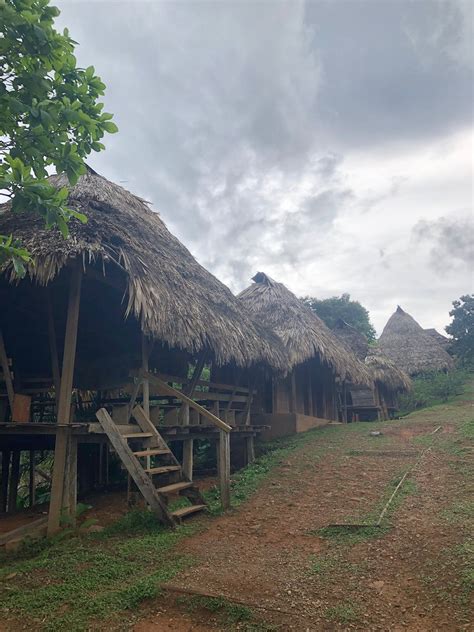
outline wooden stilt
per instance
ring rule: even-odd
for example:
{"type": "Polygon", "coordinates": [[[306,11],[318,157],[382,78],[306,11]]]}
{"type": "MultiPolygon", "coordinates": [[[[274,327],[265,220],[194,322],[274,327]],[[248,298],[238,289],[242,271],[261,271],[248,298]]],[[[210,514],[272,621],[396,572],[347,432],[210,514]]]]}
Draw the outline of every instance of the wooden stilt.
{"type": "Polygon", "coordinates": [[[76,347],[79,315],[82,272],[80,265],[76,265],[72,272],[69,291],[69,296],[61,382],[57,415],[58,426],[56,436],[53,474],[48,521],[48,537],[59,531],[61,511],[63,502],[67,446],[69,438],[69,428],[76,347]]]}
{"type": "Polygon", "coordinates": [[[51,362],[51,367],[55,389],[56,411],[57,412],[59,401],[59,397],[60,383],[61,381],[57,345],[56,330],[55,328],[53,306],[51,292],[52,291],[48,291],[47,303],[48,317],[48,334],[51,362]]]}
{"type": "Polygon", "coordinates": [[[255,437],[251,436],[245,439],[246,447],[246,463],[247,465],[251,463],[255,460],[255,453],[254,438],[255,437]]]}
{"type": "Polygon", "coordinates": [[[30,449],[29,454],[29,506],[30,508],[34,506],[36,501],[35,496],[35,451],[30,449]]]}
{"type": "Polygon", "coordinates": [[[307,413],[310,417],[314,415],[313,404],[313,397],[312,378],[311,366],[308,362],[307,369],[307,392],[308,408],[307,413]]]}
{"type": "Polygon", "coordinates": [[[10,415],[13,411],[14,397],[14,391],[13,384],[6,351],[3,336],[1,329],[0,330],[0,364],[2,369],[4,382],[5,381],[8,399],[10,407],[10,415]]]}
{"type": "Polygon", "coordinates": [[[17,502],[18,486],[20,474],[20,460],[21,452],[16,449],[13,453],[12,458],[11,471],[9,484],[8,505],[8,512],[11,513],[16,511],[17,502]]]}
{"type": "Polygon", "coordinates": [[[10,463],[11,453],[7,450],[3,450],[2,453],[1,481],[0,496],[0,512],[6,512],[8,504],[8,491],[9,481],[10,463]]]}
{"type": "Polygon", "coordinates": [[[293,369],[293,370],[290,377],[290,412],[295,413],[297,412],[297,408],[296,387],[296,382],[295,369],[293,369]]]}
{"type": "MultiPolygon", "coordinates": [[[[194,439],[187,439],[183,441],[183,460],[182,467],[185,475],[191,482],[193,479],[193,455],[194,439]]],[[[190,381],[185,390],[186,395],[191,398],[193,398],[197,383],[201,376],[206,360],[206,353],[202,352],[198,360],[190,381]]],[[[190,410],[189,405],[184,401],[178,413],[178,423],[184,425],[189,425],[190,421],[190,410]]]]}
{"type": "Polygon", "coordinates": [[[224,510],[230,508],[230,433],[220,430],[219,433],[219,478],[221,499],[221,503],[224,510]]]}
{"type": "Polygon", "coordinates": [[[63,503],[65,512],[69,517],[69,523],[72,527],[76,525],[77,507],[77,438],[71,435],[69,438],[67,449],[65,486],[63,503]]]}
{"type": "Polygon", "coordinates": [[[347,404],[347,386],[346,381],[343,382],[342,391],[342,401],[343,411],[342,409],[343,417],[343,421],[344,423],[348,423],[347,404]]]}

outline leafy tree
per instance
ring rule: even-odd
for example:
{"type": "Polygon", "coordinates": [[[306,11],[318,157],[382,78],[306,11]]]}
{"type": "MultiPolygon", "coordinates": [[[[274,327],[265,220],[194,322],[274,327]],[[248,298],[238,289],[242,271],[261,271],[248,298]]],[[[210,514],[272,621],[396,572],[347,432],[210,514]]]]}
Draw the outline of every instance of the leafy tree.
{"type": "Polygon", "coordinates": [[[453,301],[453,308],[449,313],[453,320],[446,328],[446,332],[453,337],[454,340],[451,346],[452,353],[458,357],[462,365],[469,367],[474,367],[474,294],[460,296],[460,299],[453,301]]]}
{"type": "MultiPolygon", "coordinates": [[[[102,112],[103,104],[97,101],[106,88],[91,66],[85,69],[77,68],[73,42],[66,28],[62,34],[54,30],[54,20],[59,14],[59,9],[49,5],[49,0],[0,0],[0,195],[11,200],[13,212],[33,212],[43,217],[47,228],[58,227],[64,236],[68,236],[68,222],[73,217],[85,223],[86,217],[67,206],[68,192],[66,188],[58,190],[47,181],[48,169],[55,168],[57,173],[66,173],[70,184],[74,185],[86,169],[84,159],[92,151],[101,151],[105,146],[99,141],[106,134],[118,131],[111,114],[102,112]]],[[[13,236],[0,235],[0,265],[11,259],[19,277],[25,274],[24,263],[30,261],[30,255],[13,236]]]]}
{"type": "Polygon", "coordinates": [[[336,324],[338,319],[342,319],[350,325],[365,335],[370,342],[375,340],[376,333],[370,319],[368,310],[357,301],[351,299],[349,294],[345,293],[339,297],[335,296],[327,299],[320,300],[307,296],[302,299],[326,324],[331,330],[336,324]]]}

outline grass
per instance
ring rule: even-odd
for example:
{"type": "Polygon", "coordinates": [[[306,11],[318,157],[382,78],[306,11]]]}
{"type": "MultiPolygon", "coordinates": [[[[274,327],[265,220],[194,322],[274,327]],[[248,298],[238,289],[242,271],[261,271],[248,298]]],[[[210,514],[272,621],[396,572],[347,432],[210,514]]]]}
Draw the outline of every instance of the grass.
{"type": "Polygon", "coordinates": [[[351,624],[360,621],[360,609],[351,601],[344,601],[326,609],[325,616],[327,620],[344,624],[351,624]]]}
{"type": "Polygon", "coordinates": [[[185,607],[188,612],[192,613],[198,610],[203,610],[218,616],[219,623],[227,629],[237,629],[243,632],[272,632],[278,629],[275,626],[259,621],[251,608],[247,606],[230,601],[223,597],[216,597],[198,596],[184,596],[177,599],[177,603],[185,607]]]}

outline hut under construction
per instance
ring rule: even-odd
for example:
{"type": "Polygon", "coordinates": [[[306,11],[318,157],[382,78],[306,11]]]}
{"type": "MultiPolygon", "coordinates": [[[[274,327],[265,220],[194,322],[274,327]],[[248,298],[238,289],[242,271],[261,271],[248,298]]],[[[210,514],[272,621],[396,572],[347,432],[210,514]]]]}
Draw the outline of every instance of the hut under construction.
{"type": "Polygon", "coordinates": [[[411,389],[411,379],[376,347],[369,346],[367,339],[363,334],[340,318],[333,330],[336,335],[347,348],[352,350],[358,359],[364,362],[373,382],[372,387],[349,384],[346,393],[346,404],[350,421],[362,421],[385,420],[392,418],[398,406],[398,395],[411,389]]]}
{"type": "Polygon", "coordinates": [[[398,306],[396,310],[389,319],[379,339],[379,346],[382,352],[400,368],[410,376],[437,371],[448,371],[455,367],[452,358],[438,341],[418,324],[415,319],[398,306]]]}
{"type": "Polygon", "coordinates": [[[342,406],[341,395],[346,382],[368,385],[372,382],[364,366],[355,358],[351,351],[346,350],[318,316],[282,284],[259,272],[253,278],[254,283],[240,293],[238,297],[248,314],[280,339],[288,355],[288,373],[285,378],[271,373],[260,374],[256,387],[257,397],[252,408],[252,423],[270,426],[265,436],[274,437],[302,431],[324,424],[331,420],[345,420],[345,411],[342,406]]]}
{"type": "MultiPolygon", "coordinates": [[[[37,478],[35,455],[54,450],[49,515],[36,527],[55,533],[64,514],[74,521],[77,497],[107,482],[110,450],[116,452],[133,488],[137,488],[161,521],[171,526],[206,506],[193,479],[193,440],[204,437],[215,443],[223,505],[229,505],[230,452],[236,445],[251,460],[253,453],[253,439],[262,429],[249,424],[253,393],[248,376],[264,367],[265,371],[284,370],[287,362],[284,349],[276,336],[262,329],[247,316],[243,305],[223,284],[196,262],[190,253],[167,229],[157,213],[152,211],[145,201],[89,170],[70,191],[69,205],[87,216],[87,223],[72,222],[67,240],[55,230],[45,230],[41,218],[12,212],[8,204],[0,208],[0,232],[19,238],[35,259],[24,279],[17,279],[10,265],[0,271],[0,433],[1,457],[0,514],[15,510],[21,463],[29,460],[29,503],[34,507],[37,478]],[[215,383],[203,374],[225,365],[229,383],[215,383]],[[186,497],[188,505],[172,512],[168,502],[176,494],[186,497]]],[[[65,177],[55,176],[50,179],[58,187],[68,186],[65,177]]]]}

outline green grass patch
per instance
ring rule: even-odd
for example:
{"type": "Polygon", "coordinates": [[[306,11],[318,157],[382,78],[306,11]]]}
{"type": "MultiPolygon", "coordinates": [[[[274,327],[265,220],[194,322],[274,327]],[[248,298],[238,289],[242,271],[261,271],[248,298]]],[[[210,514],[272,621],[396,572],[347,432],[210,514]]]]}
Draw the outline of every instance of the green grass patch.
{"type": "Polygon", "coordinates": [[[89,629],[91,620],[105,620],[116,617],[128,609],[135,609],[143,600],[158,596],[161,583],[168,581],[181,570],[193,564],[191,559],[170,552],[177,542],[194,531],[193,527],[179,527],[173,531],[160,526],[149,511],[129,513],[115,524],[99,533],[56,542],[49,542],[44,548],[21,551],[17,557],[7,556],[2,560],[0,602],[0,611],[5,616],[26,617],[34,623],[36,629],[56,631],[67,629],[75,632],[89,629]]]}
{"type": "Polygon", "coordinates": [[[327,620],[344,624],[351,624],[360,621],[360,609],[351,601],[344,601],[334,606],[327,608],[325,612],[325,616],[327,620]]]}

